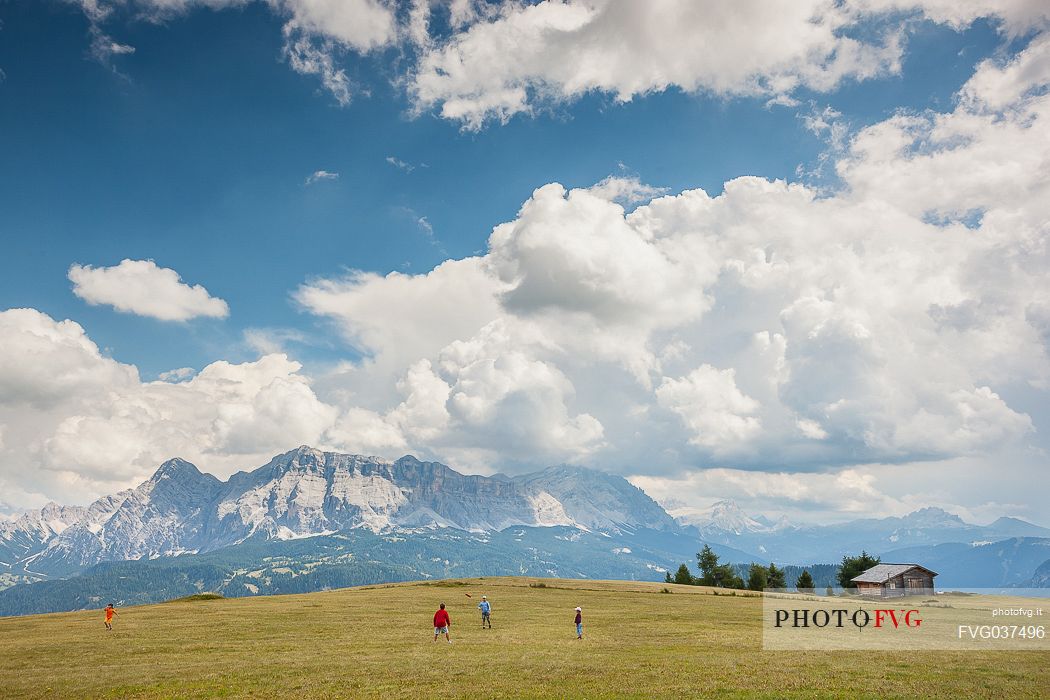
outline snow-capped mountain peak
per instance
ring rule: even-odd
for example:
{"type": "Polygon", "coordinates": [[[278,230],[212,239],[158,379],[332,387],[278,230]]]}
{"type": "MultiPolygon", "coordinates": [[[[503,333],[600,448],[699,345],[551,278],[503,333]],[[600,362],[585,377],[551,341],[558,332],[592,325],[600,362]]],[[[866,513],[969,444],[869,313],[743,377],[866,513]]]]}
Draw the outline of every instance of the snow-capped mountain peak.
{"type": "Polygon", "coordinates": [[[679,505],[669,508],[669,512],[682,524],[695,525],[705,534],[738,535],[749,533],[765,533],[792,527],[784,517],[774,523],[764,516],[750,516],[732,499],[722,499],[705,508],[698,509],[679,505]]]}
{"type": "Polygon", "coordinates": [[[208,551],[254,538],[287,540],[359,528],[381,531],[411,528],[449,527],[469,531],[497,531],[516,526],[535,527],[564,526],[607,531],[640,527],[675,530],[678,526],[654,501],[621,477],[578,467],[558,467],[516,477],[464,475],[440,463],[405,456],[393,462],[374,457],[326,452],[302,445],[249,472],[237,472],[225,483],[179,457],[167,461],[148,479],[134,489],[98,500],[87,508],[65,509],[54,505],[0,525],[0,538],[19,532],[26,546],[0,549],[6,563],[32,560],[32,573],[66,574],[100,561],[147,558],[208,551]]]}
{"type": "Polygon", "coordinates": [[[12,520],[0,522],[0,540],[11,540],[19,536],[43,542],[64,531],[81,520],[84,516],[86,511],[83,507],[73,506],[60,506],[52,501],[37,511],[30,511],[12,520]]]}
{"type": "Polygon", "coordinates": [[[702,525],[709,527],[715,527],[725,531],[737,533],[746,532],[760,532],[769,530],[770,526],[759,521],[746,514],[734,500],[719,500],[704,511],[702,515],[702,525]]]}
{"type": "Polygon", "coordinates": [[[950,513],[939,507],[926,507],[921,509],[914,511],[903,517],[902,519],[908,526],[917,527],[967,527],[968,525],[958,515],[950,513]]]}
{"type": "Polygon", "coordinates": [[[161,480],[167,479],[196,478],[204,476],[193,464],[181,458],[173,458],[163,463],[151,477],[148,481],[156,483],[161,480]]]}

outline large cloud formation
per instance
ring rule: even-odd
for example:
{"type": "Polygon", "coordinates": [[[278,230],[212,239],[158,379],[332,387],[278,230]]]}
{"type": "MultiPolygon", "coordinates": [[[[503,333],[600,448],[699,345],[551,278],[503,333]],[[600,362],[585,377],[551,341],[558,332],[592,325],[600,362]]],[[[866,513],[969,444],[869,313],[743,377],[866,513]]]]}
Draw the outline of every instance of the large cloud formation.
{"type": "Polygon", "coordinates": [[[413,84],[415,98],[424,106],[440,105],[441,114],[476,128],[487,118],[504,120],[545,100],[571,99],[592,90],[611,94],[619,101],[673,86],[689,91],[706,90],[720,94],[776,97],[803,86],[825,91],[847,77],[861,79],[896,70],[900,52],[897,35],[891,32],[871,44],[847,36],[843,30],[858,20],[855,11],[823,0],[793,1],[773,4],[759,0],[727,4],[676,0],[641,3],[583,0],[579,1],[503,5],[495,16],[471,23],[422,57],[413,84]]]}
{"type": "Polygon", "coordinates": [[[350,451],[394,456],[407,450],[485,472],[573,461],[659,478],[685,467],[726,467],[708,475],[728,488],[739,481],[738,469],[773,470],[800,495],[835,489],[883,504],[864,465],[875,462],[960,464],[989,454],[1023,454],[1034,422],[1009,396],[1022,392],[1042,406],[1050,383],[1050,127],[1050,36],[1038,35],[1009,62],[986,61],[960,91],[955,109],[946,113],[901,113],[854,134],[835,165],[844,187],[830,196],[802,185],[747,176],[730,181],[716,197],[698,189],[660,197],[629,212],[615,200],[617,187],[568,190],[556,183],[538,187],[513,220],[494,227],[486,254],[445,263],[423,275],[357,273],[305,283],[294,295],[304,309],[327,319],[363,358],[309,380],[296,362],[277,354],[243,365],[214,364],[176,383],[142,382],[133,368],[103,356],[78,325],[21,309],[0,314],[0,454],[5,492],[31,491],[31,483],[50,494],[103,491],[115,481],[138,479],[162,459],[178,453],[218,472],[259,463],[267,452],[301,442],[350,451]],[[805,473],[830,465],[858,465],[841,480],[805,473]]]}
{"type": "Polygon", "coordinates": [[[539,447],[583,460],[596,452],[644,466],[645,461],[768,467],[940,459],[1000,448],[1031,433],[1032,420],[1006,402],[997,387],[1027,385],[1046,388],[1048,373],[1046,269],[1050,193],[1044,173],[1050,165],[1047,123],[1050,40],[1041,36],[1009,64],[983,63],[961,92],[957,109],[947,114],[901,114],[859,132],[837,167],[846,187],[825,198],[805,186],[748,177],[729,182],[717,198],[697,189],[657,199],[629,213],[593,191],[541,186],[513,220],[494,229],[486,256],[446,264],[427,275],[355,276],[305,285],[297,296],[307,309],[331,317],[370,359],[343,374],[352,387],[389,371],[388,386],[400,378],[401,404],[369,413],[369,423],[401,435],[410,446],[420,425],[428,426],[429,448],[446,452],[471,434],[481,461],[498,462],[510,443],[490,426],[513,424],[539,447]],[[559,430],[511,407],[532,401],[564,416],[573,430],[559,430]],[[507,396],[508,386],[518,403],[478,401],[489,427],[471,423],[465,407],[480,396],[507,396]],[[404,288],[426,303],[405,307],[404,288]],[[531,367],[532,376],[511,368],[531,367]]]}
{"type": "Polygon", "coordinates": [[[789,0],[782,2],[750,0],[727,3],[686,0],[653,0],[644,3],[609,0],[568,0],[561,2],[487,4],[479,2],[454,2],[451,35],[428,45],[421,55],[411,80],[411,90],[419,109],[431,109],[472,129],[592,92],[607,94],[621,102],[669,88],[727,96],[759,97],[787,104],[798,87],[827,92],[847,80],[862,80],[899,71],[908,19],[914,16],[960,28],[981,17],[994,18],[1011,35],[1047,26],[1050,10],[1037,0],[947,2],[943,0],[789,0]],[[867,40],[856,37],[858,27],[884,24],[884,31],[867,40]]]}

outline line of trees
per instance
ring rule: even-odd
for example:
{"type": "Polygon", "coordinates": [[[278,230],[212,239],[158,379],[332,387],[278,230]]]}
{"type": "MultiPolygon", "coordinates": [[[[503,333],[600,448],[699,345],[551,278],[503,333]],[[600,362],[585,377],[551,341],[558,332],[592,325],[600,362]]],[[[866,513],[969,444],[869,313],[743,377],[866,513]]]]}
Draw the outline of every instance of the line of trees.
{"type": "MultiPolygon", "coordinates": [[[[766,589],[787,589],[786,572],[771,562],[768,566],[752,562],[749,566],[720,563],[718,556],[707,544],[697,555],[697,563],[700,575],[696,577],[686,563],[682,563],[674,573],[667,571],[664,582],[687,585],[697,585],[760,591],[766,589]]],[[[880,563],[880,559],[862,551],[861,555],[853,557],[844,556],[835,574],[835,580],[841,588],[851,592],[855,587],[851,579],[864,571],[880,563]]],[[[814,578],[808,569],[803,569],[793,582],[795,590],[805,593],[813,593],[815,588],[814,578]]],[[[822,572],[822,584],[830,582],[832,565],[816,565],[822,572]]],[[[834,595],[834,589],[829,584],[826,588],[826,595],[834,595]]],[[[788,567],[797,572],[798,567],[788,567]]]]}
{"type": "MultiPolygon", "coordinates": [[[[720,563],[718,556],[707,544],[697,555],[697,563],[700,575],[695,577],[686,563],[682,563],[674,574],[668,571],[664,582],[688,585],[697,585],[760,591],[767,588],[783,589],[787,587],[785,571],[771,562],[768,566],[752,563],[748,569],[746,581],[732,564],[720,563]]],[[[813,580],[807,569],[803,571],[794,583],[799,590],[813,590],[813,580]]]]}

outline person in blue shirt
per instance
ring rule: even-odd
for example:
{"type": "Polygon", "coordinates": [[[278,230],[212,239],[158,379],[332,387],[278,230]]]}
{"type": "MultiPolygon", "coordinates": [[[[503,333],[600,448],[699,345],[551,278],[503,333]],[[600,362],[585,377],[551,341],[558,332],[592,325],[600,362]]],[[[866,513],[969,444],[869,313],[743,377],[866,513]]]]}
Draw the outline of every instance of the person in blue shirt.
{"type": "Polygon", "coordinates": [[[482,628],[484,629],[487,625],[490,630],[491,628],[491,619],[490,614],[491,610],[491,606],[487,599],[487,596],[482,596],[482,599],[478,606],[481,612],[482,618],[482,628]]]}

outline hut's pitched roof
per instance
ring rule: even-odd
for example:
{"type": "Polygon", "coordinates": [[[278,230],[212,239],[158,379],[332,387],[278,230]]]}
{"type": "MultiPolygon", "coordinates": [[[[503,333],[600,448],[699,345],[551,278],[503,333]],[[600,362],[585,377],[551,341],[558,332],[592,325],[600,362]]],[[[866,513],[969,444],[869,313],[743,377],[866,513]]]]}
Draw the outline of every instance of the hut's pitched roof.
{"type": "Polygon", "coordinates": [[[922,569],[933,576],[938,574],[918,564],[910,563],[912,564],[879,564],[865,571],[851,580],[851,582],[876,583],[883,583],[914,568],[922,569]]]}

